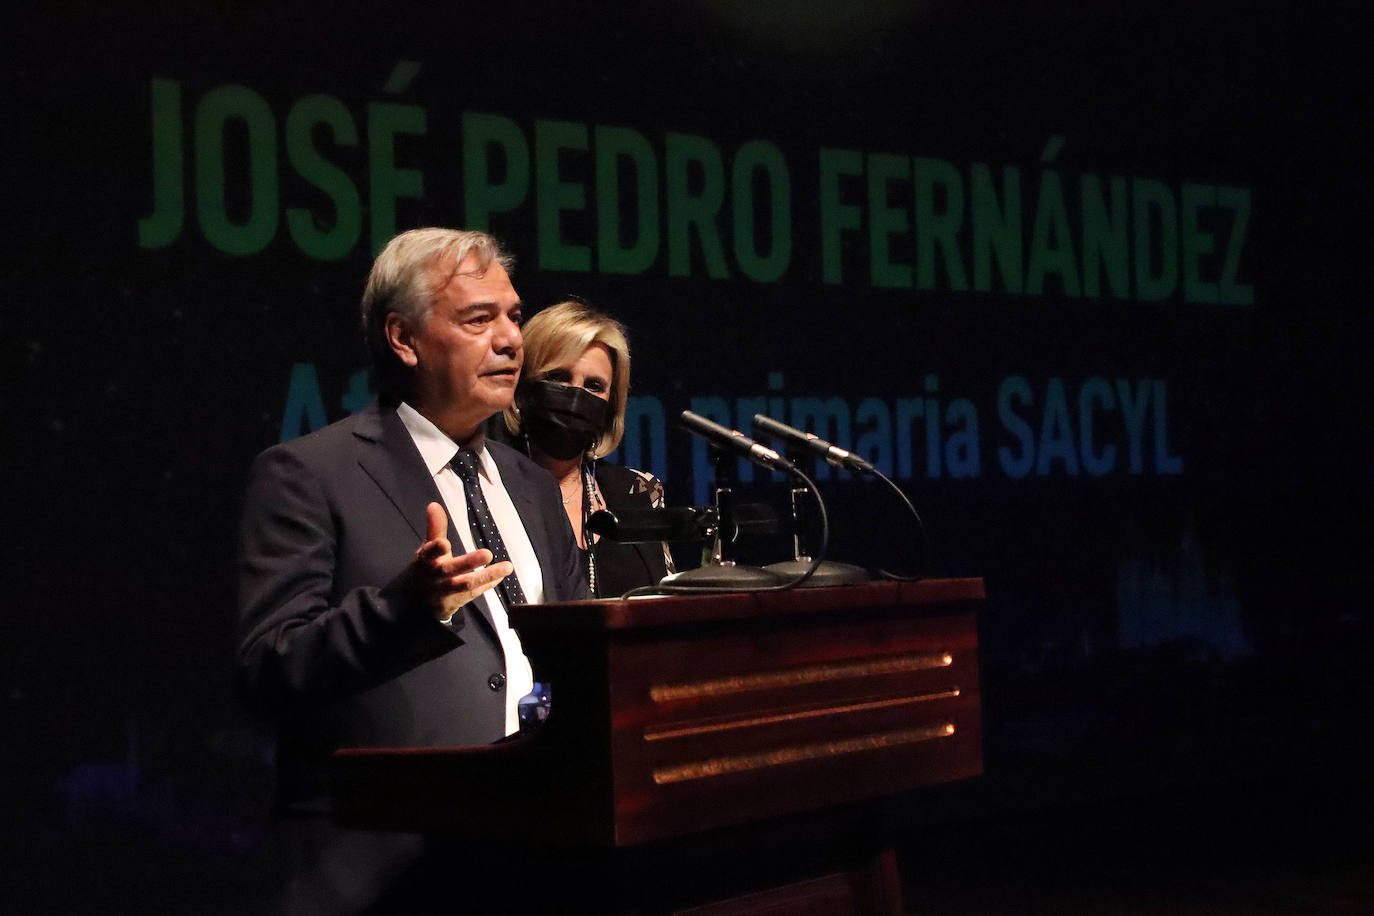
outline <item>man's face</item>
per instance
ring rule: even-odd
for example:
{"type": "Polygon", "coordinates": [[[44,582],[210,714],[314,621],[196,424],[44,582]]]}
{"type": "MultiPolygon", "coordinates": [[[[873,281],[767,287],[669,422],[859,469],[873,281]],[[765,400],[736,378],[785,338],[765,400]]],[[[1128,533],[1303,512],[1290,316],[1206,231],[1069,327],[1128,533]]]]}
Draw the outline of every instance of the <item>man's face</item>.
{"type": "MultiPolygon", "coordinates": [[[[427,319],[420,328],[403,330],[393,347],[403,362],[413,367],[412,405],[451,437],[466,439],[485,419],[511,405],[522,363],[521,304],[504,267],[493,261],[480,276],[477,256],[469,255],[435,297],[427,319]]],[[[447,264],[439,268],[447,274],[447,264]]]]}

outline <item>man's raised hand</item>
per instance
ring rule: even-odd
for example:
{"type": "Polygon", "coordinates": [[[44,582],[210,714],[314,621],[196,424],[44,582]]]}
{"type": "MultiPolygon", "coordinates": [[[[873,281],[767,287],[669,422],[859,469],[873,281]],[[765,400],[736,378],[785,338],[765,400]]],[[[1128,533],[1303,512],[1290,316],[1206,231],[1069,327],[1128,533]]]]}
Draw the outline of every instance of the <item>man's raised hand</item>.
{"type": "Polygon", "coordinates": [[[492,588],[513,571],[513,566],[508,560],[491,566],[492,553],[483,548],[455,557],[452,553],[452,546],[446,536],[448,520],[444,507],[435,501],[427,505],[427,538],[420,546],[412,563],[412,580],[417,599],[430,610],[439,621],[447,622],[459,608],[492,588]]]}

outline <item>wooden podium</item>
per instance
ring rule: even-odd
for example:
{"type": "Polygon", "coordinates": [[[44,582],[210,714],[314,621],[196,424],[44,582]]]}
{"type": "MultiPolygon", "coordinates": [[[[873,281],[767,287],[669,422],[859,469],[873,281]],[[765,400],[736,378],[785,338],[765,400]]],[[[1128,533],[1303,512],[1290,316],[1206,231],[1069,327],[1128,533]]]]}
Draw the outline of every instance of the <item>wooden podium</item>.
{"type": "Polygon", "coordinates": [[[615,904],[639,912],[901,912],[894,858],[874,832],[875,801],[924,786],[972,777],[982,772],[976,613],[985,595],[981,578],[753,593],[709,594],[518,607],[510,614],[540,681],[552,684],[552,711],[544,726],[531,735],[479,748],[341,749],[334,759],[335,818],[345,825],[471,835],[511,850],[602,854],[602,861],[633,860],[638,889],[618,892],[615,904]],[[750,860],[771,852],[781,861],[812,864],[811,875],[761,868],[758,880],[747,881],[750,860]],[[704,880],[732,864],[745,879],[704,880]]]}

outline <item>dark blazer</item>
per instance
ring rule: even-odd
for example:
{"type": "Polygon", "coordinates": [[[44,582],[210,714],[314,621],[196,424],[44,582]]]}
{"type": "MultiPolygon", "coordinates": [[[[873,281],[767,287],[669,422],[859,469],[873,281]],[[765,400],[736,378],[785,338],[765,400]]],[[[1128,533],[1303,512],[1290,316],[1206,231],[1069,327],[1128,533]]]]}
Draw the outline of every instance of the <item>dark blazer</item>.
{"type": "MultiPolygon", "coordinates": [[[[325,796],[324,769],[330,752],[342,746],[456,746],[488,743],[503,737],[505,709],[504,659],[495,631],[480,602],[466,605],[447,626],[407,600],[405,573],[426,533],[426,505],[442,498],[394,405],[377,405],[302,438],[267,449],[254,461],[241,531],[239,566],[240,639],[237,684],[249,707],[278,720],[278,801],[284,807],[317,811],[325,796]]],[[[586,584],[575,542],[553,477],[523,456],[498,442],[487,444],[541,564],[546,601],[586,597],[586,584]]],[[[459,543],[450,521],[450,541],[459,543]]]]}

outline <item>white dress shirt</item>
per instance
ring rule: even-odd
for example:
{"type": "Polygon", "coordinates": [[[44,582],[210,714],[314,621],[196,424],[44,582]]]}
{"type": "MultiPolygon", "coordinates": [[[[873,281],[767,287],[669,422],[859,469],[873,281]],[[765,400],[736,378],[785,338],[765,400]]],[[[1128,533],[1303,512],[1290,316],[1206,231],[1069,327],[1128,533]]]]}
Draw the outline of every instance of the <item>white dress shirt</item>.
{"type": "MultiPolygon", "coordinates": [[[[465,445],[477,454],[479,462],[479,480],[483,495],[509,554],[526,600],[530,603],[542,603],[544,599],[542,572],[538,558],[516,510],[502,483],[498,469],[485,445],[481,430],[465,445]]],[[[435,482],[461,545],[453,545],[454,556],[475,550],[476,544],[468,522],[468,511],[463,482],[449,464],[460,446],[408,404],[401,403],[397,412],[410,434],[435,482]]],[[[506,670],[506,734],[514,734],[519,728],[518,701],[533,690],[532,668],[524,653],[517,633],[510,627],[507,613],[497,589],[493,588],[474,600],[484,602],[494,624],[504,653],[506,670]]]]}

